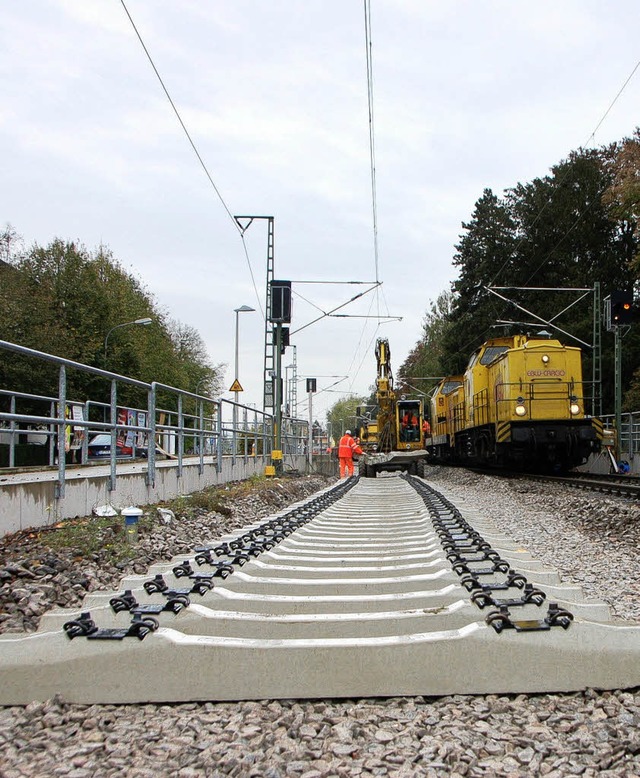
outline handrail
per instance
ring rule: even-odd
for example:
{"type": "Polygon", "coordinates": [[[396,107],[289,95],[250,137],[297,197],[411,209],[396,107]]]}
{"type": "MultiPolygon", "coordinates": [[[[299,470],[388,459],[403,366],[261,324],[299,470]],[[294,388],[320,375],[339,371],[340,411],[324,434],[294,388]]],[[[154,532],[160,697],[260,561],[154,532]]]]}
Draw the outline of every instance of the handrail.
{"type": "MultiPolygon", "coordinates": [[[[140,448],[140,440],[145,440],[147,449],[146,477],[149,484],[154,485],[158,450],[166,444],[176,456],[178,469],[181,475],[185,456],[197,455],[199,472],[204,473],[205,458],[211,457],[218,472],[222,470],[223,455],[244,456],[245,463],[250,455],[270,461],[274,423],[273,416],[261,410],[221,398],[213,398],[159,382],[146,382],[5,341],[0,339],[0,350],[10,351],[32,359],[55,364],[59,367],[58,392],[51,396],[33,394],[3,387],[0,391],[0,402],[9,401],[9,411],[0,409],[0,444],[6,434],[9,440],[8,467],[15,467],[16,453],[22,435],[43,434],[49,441],[49,467],[57,463],[58,475],[56,489],[56,498],[64,497],[67,452],[72,436],[82,439],[79,446],[73,441],[73,450],[81,450],[81,465],[89,465],[89,438],[92,432],[108,432],[111,438],[109,491],[115,489],[117,473],[117,450],[123,434],[135,437],[134,449],[140,448]],[[110,402],[90,398],[80,401],[67,397],[67,370],[78,370],[108,381],[110,402]],[[118,388],[122,384],[143,390],[147,396],[146,408],[131,408],[119,401],[118,388]],[[160,407],[157,402],[158,391],[169,394],[176,407],[171,409],[160,407]],[[34,403],[45,403],[48,414],[33,409],[34,403]],[[73,407],[83,409],[70,415],[73,407]],[[26,404],[28,408],[24,411],[17,406],[26,404]],[[193,401],[195,408],[186,407],[193,401]],[[102,420],[94,418],[100,412],[102,420]]],[[[286,436],[293,441],[291,447],[293,451],[306,445],[308,421],[296,420],[286,436]]]]}

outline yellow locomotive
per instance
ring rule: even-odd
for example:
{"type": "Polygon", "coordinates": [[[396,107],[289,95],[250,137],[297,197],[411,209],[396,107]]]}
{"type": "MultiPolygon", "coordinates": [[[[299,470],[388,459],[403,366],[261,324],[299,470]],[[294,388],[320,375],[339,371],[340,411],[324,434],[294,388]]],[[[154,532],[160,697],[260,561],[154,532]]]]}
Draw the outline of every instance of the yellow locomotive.
{"type": "Polygon", "coordinates": [[[536,336],[518,335],[492,339],[482,344],[472,355],[464,375],[447,377],[440,382],[432,397],[431,406],[432,435],[425,442],[430,462],[459,462],[544,470],[563,470],[584,463],[590,454],[599,451],[602,439],[602,421],[585,414],[585,396],[580,349],[561,345],[559,341],[541,334],[536,336]]]}

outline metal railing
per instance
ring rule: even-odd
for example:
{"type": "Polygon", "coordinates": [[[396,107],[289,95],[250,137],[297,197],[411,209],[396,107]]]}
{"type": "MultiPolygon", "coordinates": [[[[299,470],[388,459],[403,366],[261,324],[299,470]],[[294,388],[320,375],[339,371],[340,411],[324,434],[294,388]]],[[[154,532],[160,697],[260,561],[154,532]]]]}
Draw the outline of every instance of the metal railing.
{"type": "MultiPolygon", "coordinates": [[[[640,412],[622,413],[620,433],[617,437],[617,449],[620,455],[628,456],[629,459],[633,459],[636,453],[640,453],[640,412]]],[[[603,422],[605,429],[611,430],[615,430],[616,422],[615,414],[607,414],[600,417],[603,422]]]]}
{"type": "MultiPolygon", "coordinates": [[[[16,468],[17,452],[24,447],[47,446],[47,454],[40,466],[58,467],[56,498],[63,497],[67,464],[87,466],[95,463],[91,449],[92,437],[101,433],[108,436],[110,474],[108,488],[115,489],[118,460],[146,457],[147,484],[154,485],[157,465],[160,456],[175,461],[180,476],[186,459],[203,473],[205,464],[214,464],[218,472],[222,469],[223,457],[231,457],[233,463],[242,458],[246,464],[251,456],[270,463],[273,445],[274,423],[270,414],[228,400],[211,398],[157,382],[147,383],[125,376],[0,340],[0,352],[11,352],[41,362],[57,365],[58,371],[58,390],[56,395],[46,396],[0,388],[0,456],[0,467],[16,468]],[[108,382],[109,403],[91,399],[80,401],[68,398],[68,371],[81,371],[108,382]],[[136,408],[122,401],[124,387],[129,391],[133,388],[146,397],[145,408],[136,408]]],[[[309,422],[287,418],[283,431],[284,454],[305,453],[309,422]]]]}

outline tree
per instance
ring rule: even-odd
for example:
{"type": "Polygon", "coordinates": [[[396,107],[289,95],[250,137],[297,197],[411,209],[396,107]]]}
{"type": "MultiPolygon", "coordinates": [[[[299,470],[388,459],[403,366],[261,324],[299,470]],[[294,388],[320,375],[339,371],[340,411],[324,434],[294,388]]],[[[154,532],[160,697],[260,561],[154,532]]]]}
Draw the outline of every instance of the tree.
{"type": "MultiPolygon", "coordinates": [[[[155,381],[194,392],[199,382],[213,393],[219,389],[219,369],[210,363],[203,341],[195,329],[169,320],[139,280],[124,270],[104,246],[93,253],[77,243],[56,239],[46,247],[35,245],[26,252],[10,255],[10,265],[3,265],[0,292],[0,339],[148,382],[155,381]],[[153,324],[147,327],[118,327],[141,318],[152,318],[153,324]]],[[[11,360],[0,360],[0,384],[11,389],[42,395],[57,395],[58,368],[45,367],[29,358],[17,356],[11,360]]],[[[109,402],[110,381],[71,369],[68,373],[68,397],[109,402]]],[[[121,383],[117,400],[123,404],[147,404],[144,392],[121,383]]],[[[15,236],[10,235],[4,245],[15,245],[15,236]]]]}
{"type": "MultiPolygon", "coordinates": [[[[613,224],[617,231],[618,239],[636,287],[640,278],[640,128],[636,128],[632,137],[625,139],[614,147],[610,159],[611,183],[603,194],[602,201],[613,224]]],[[[625,378],[635,368],[627,390],[624,394],[623,411],[632,411],[640,409],[640,370],[637,366],[640,360],[640,346],[636,324],[624,340],[623,379],[623,386],[627,385],[625,378]]],[[[631,278],[625,285],[617,288],[632,289],[631,278]]]]}
{"type": "Polygon", "coordinates": [[[636,279],[640,276],[640,128],[636,128],[633,136],[624,140],[614,148],[611,164],[612,181],[602,196],[602,201],[611,219],[617,224],[621,239],[626,249],[626,257],[634,272],[636,279]]]}
{"type": "Polygon", "coordinates": [[[430,300],[430,309],[426,312],[423,320],[421,336],[408,356],[398,371],[398,392],[410,394],[416,390],[425,391],[429,385],[421,380],[430,377],[442,376],[446,373],[445,366],[447,360],[445,350],[445,337],[452,327],[451,317],[455,301],[453,291],[443,291],[434,302],[430,300]]]}
{"type": "Polygon", "coordinates": [[[16,253],[18,248],[22,245],[22,238],[12,226],[10,223],[6,223],[4,230],[0,234],[0,261],[9,264],[16,253]]]}
{"type": "Polygon", "coordinates": [[[357,427],[357,420],[356,407],[366,404],[366,398],[359,396],[354,396],[350,397],[344,397],[337,401],[327,412],[327,421],[330,426],[331,434],[337,444],[340,437],[346,429],[350,429],[355,434],[357,427]]]}
{"type": "MultiPolygon", "coordinates": [[[[444,353],[442,371],[451,375],[463,370],[471,353],[484,340],[502,333],[513,333],[543,326],[529,323],[532,319],[485,290],[489,286],[512,287],[506,296],[589,344],[592,338],[593,312],[586,303],[571,308],[575,294],[548,291],[560,288],[590,288],[599,281],[603,297],[615,289],[629,289],[637,275],[629,260],[638,253],[638,242],[629,226],[637,224],[637,192],[634,181],[639,148],[637,136],[623,145],[576,151],[553,167],[548,175],[510,188],[501,199],[487,189],[476,203],[472,219],[466,223],[453,261],[459,268],[459,276],[453,284],[455,300],[447,319],[451,326],[443,331],[444,353]],[[497,332],[494,327],[502,320],[519,322],[497,332]],[[528,287],[527,291],[516,291],[515,287],[528,287]],[[611,189],[616,180],[619,188],[611,189]]],[[[613,388],[612,349],[606,332],[603,338],[603,395],[606,404],[612,402],[613,388]]],[[[640,334],[632,331],[625,340],[624,380],[628,380],[634,367],[640,363],[640,334]]],[[[424,334],[410,358],[419,365],[427,351],[424,334]]],[[[589,379],[591,372],[591,352],[584,348],[584,375],[589,379]]]]}
{"type": "Polygon", "coordinates": [[[515,226],[506,202],[500,199],[489,189],[485,189],[475,206],[471,221],[462,225],[465,231],[456,247],[453,264],[460,269],[459,276],[453,284],[454,300],[448,317],[450,325],[443,334],[443,367],[445,373],[458,373],[464,368],[470,352],[489,335],[499,310],[496,300],[485,290],[485,286],[499,281],[501,285],[513,278],[517,268],[514,261],[515,257],[516,235],[515,226]]]}

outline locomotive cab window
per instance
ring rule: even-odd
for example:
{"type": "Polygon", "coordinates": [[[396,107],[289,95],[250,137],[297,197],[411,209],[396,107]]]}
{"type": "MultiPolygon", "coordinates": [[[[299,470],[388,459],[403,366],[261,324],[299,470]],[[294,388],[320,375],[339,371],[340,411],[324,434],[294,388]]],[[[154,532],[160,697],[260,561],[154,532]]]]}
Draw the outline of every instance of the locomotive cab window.
{"type": "Polygon", "coordinates": [[[446,395],[450,393],[454,390],[462,385],[462,381],[446,381],[443,385],[441,390],[442,394],[446,395]]]}
{"type": "Polygon", "coordinates": [[[480,360],[480,364],[487,365],[494,361],[500,355],[509,350],[509,346],[488,346],[484,352],[480,360]]]}

